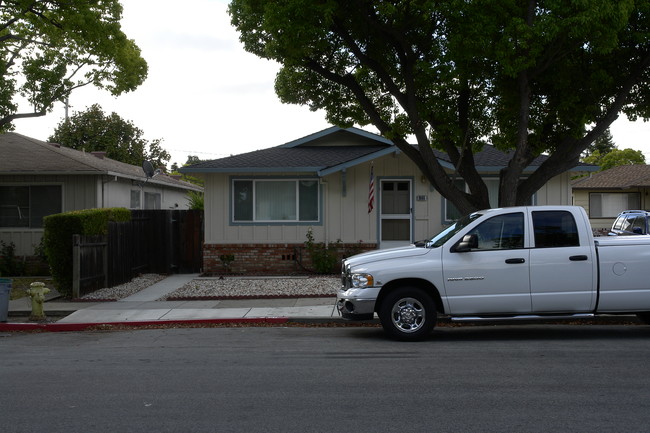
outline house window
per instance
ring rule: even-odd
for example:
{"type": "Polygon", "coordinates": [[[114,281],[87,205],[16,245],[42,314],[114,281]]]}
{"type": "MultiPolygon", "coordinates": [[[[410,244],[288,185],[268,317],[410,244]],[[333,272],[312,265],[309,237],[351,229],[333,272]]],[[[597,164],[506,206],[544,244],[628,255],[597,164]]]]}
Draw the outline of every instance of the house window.
{"type": "Polygon", "coordinates": [[[59,185],[30,185],[28,186],[0,186],[0,227],[8,227],[43,228],[43,217],[49,215],[62,212],[62,187],[59,185]]]}
{"type": "Polygon", "coordinates": [[[640,209],[640,194],[636,192],[634,193],[590,193],[589,198],[589,212],[591,218],[616,218],[621,211],[628,210],[640,209]]]}
{"type": "Polygon", "coordinates": [[[317,179],[289,179],[251,180],[233,180],[232,189],[233,222],[318,222],[320,213],[319,208],[319,184],[317,179]]]}
{"type": "Polygon", "coordinates": [[[145,209],[161,209],[161,194],[159,193],[153,193],[145,192],[144,195],[145,205],[145,209]]]}
{"type": "Polygon", "coordinates": [[[141,191],[139,190],[131,190],[130,195],[130,208],[133,209],[140,209],[141,207],[141,191]]]}
{"type": "MultiPolygon", "coordinates": [[[[498,207],[499,187],[499,179],[495,178],[488,179],[483,179],[487,187],[488,192],[490,207],[494,208],[498,207]]],[[[458,220],[462,216],[455,206],[448,200],[444,198],[445,221],[449,222],[458,220]]],[[[469,190],[466,184],[463,180],[456,180],[455,184],[459,189],[469,190]]],[[[533,195],[526,205],[534,205],[536,200],[536,196],[534,193],[533,195]]]]}

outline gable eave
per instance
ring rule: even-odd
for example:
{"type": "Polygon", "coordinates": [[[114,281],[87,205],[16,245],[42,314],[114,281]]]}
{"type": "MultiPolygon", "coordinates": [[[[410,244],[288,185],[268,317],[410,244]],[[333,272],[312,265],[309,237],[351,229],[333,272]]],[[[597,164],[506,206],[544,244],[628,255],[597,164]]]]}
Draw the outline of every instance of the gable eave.
{"type": "Polygon", "coordinates": [[[386,145],[394,146],[393,142],[381,136],[355,127],[343,128],[337,126],[333,126],[326,129],[309,135],[289,142],[278,147],[291,148],[303,145],[327,136],[337,132],[344,131],[355,135],[373,140],[386,145]]]}

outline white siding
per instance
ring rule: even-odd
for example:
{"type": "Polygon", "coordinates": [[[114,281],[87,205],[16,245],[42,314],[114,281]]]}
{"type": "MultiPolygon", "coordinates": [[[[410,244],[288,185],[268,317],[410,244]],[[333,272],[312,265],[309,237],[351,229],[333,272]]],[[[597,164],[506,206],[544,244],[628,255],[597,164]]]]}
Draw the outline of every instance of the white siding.
{"type": "MultiPolygon", "coordinates": [[[[323,225],[312,225],[314,237],[317,242],[334,242],[340,240],[346,243],[367,242],[378,243],[378,222],[380,193],[379,184],[382,178],[407,178],[412,180],[414,215],[414,240],[424,239],[442,230],[442,210],[443,200],[439,193],[432,189],[428,181],[422,183],[422,175],[414,163],[403,154],[384,156],[372,162],[361,164],[347,169],[345,175],[339,172],[323,177],[322,182],[323,225]],[[368,215],[367,209],[369,180],[371,163],[374,165],[375,185],[375,210],[368,215]],[[343,195],[343,178],[347,186],[343,195]],[[426,199],[417,201],[418,195],[426,199]]],[[[304,243],[309,226],[292,224],[284,225],[230,225],[230,174],[219,173],[205,175],[205,242],[209,244],[232,243],[304,243]]],[[[571,194],[569,176],[565,174],[552,179],[537,193],[537,204],[571,204],[571,194]]],[[[281,173],[276,176],[298,177],[293,173],[281,173]]],[[[270,175],[264,174],[259,177],[266,177],[270,175]]]]}
{"type": "Polygon", "coordinates": [[[162,185],[153,183],[133,182],[131,180],[111,177],[106,177],[103,181],[98,181],[99,187],[100,207],[120,207],[131,208],[131,190],[139,190],[141,195],[141,208],[144,208],[144,193],[149,193],[160,194],[161,198],[161,209],[187,209],[189,205],[188,195],[186,191],[169,188],[162,185]]]}

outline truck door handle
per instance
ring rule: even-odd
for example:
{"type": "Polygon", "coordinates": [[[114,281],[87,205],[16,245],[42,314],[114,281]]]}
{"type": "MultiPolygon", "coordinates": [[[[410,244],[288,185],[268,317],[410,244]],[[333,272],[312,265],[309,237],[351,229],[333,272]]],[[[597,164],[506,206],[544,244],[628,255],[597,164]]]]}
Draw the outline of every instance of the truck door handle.
{"type": "Polygon", "coordinates": [[[584,261],[588,260],[588,256],[586,255],[577,255],[573,256],[570,256],[569,260],[572,261],[584,261]]]}
{"type": "Polygon", "coordinates": [[[509,258],[511,259],[506,259],[505,262],[507,264],[518,264],[525,263],[525,259],[523,258],[509,258]]]}

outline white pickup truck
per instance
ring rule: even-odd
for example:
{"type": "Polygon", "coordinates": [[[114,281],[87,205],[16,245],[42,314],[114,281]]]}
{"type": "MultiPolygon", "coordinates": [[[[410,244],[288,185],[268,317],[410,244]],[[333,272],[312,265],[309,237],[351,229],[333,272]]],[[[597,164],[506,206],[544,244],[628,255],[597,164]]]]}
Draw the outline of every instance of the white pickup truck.
{"type": "Polygon", "coordinates": [[[586,212],[579,206],[533,206],[494,209],[476,212],[464,217],[431,239],[403,248],[379,250],[350,257],[342,262],[342,286],[337,296],[337,309],[345,319],[370,320],[377,313],[384,329],[391,337],[403,340],[421,339],[432,331],[439,315],[449,316],[453,320],[498,320],[574,318],[591,317],[600,314],[636,314],[643,322],[650,323],[650,236],[605,237],[594,239],[586,212]]]}

